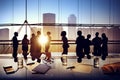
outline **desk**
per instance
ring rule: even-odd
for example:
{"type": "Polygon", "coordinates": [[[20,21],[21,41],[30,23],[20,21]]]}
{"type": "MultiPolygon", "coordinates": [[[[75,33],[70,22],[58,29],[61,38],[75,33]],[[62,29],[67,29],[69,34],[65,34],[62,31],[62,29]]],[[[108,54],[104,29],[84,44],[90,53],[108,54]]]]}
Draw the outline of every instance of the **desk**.
{"type": "MultiPolygon", "coordinates": [[[[83,59],[83,62],[81,63],[76,63],[76,59],[68,59],[68,64],[67,66],[63,66],[60,60],[61,59],[55,59],[54,62],[55,66],[54,64],[54,68],[50,69],[46,74],[32,74],[32,72],[26,68],[25,67],[21,69],[19,69],[16,73],[7,75],[4,71],[3,68],[3,66],[7,66],[8,64],[14,66],[15,69],[17,67],[17,63],[15,63],[13,59],[9,59],[5,58],[6,59],[1,58],[3,59],[0,59],[0,66],[1,64],[0,69],[0,80],[34,80],[32,79],[37,80],[69,80],[67,79],[72,80],[79,80],[77,79],[82,80],[114,80],[112,79],[116,80],[120,80],[120,76],[118,75],[104,75],[101,69],[101,65],[102,66],[105,64],[112,63],[120,61],[120,59],[118,58],[108,58],[104,61],[100,60],[100,66],[99,68],[95,68],[92,66],[93,64],[93,59],[87,60],[89,59],[83,59]],[[78,71],[73,71],[69,69],[65,69],[69,66],[72,66],[74,64],[78,64],[78,68],[81,65],[86,64],[91,65],[91,70],[89,73],[86,73],[78,71]]],[[[28,60],[30,60],[29,58],[28,60]]]]}

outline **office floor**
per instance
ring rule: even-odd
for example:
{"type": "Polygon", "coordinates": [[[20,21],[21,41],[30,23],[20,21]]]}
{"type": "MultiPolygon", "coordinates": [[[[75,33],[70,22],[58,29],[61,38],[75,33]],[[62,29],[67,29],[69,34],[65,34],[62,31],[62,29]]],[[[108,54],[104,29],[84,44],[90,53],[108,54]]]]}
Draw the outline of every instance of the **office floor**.
{"type": "MultiPolygon", "coordinates": [[[[75,54],[72,54],[74,53],[67,55],[69,56],[67,62],[67,66],[63,66],[61,61],[60,58],[61,54],[53,53],[55,54],[52,54],[54,59],[54,63],[50,64],[47,64],[51,66],[51,69],[46,72],[48,73],[42,74],[35,74],[31,71],[25,67],[22,67],[24,68],[18,70],[16,73],[10,74],[6,74],[3,68],[3,66],[13,66],[13,67],[16,71],[17,67],[17,62],[16,64],[11,56],[11,54],[4,55],[0,55],[0,80],[120,80],[120,76],[118,75],[106,75],[102,72],[101,67],[105,64],[113,63],[118,62],[120,62],[120,55],[109,55],[105,61],[101,60],[101,57],[99,60],[99,68],[94,68],[93,65],[93,56],[92,59],[90,59],[84,58],[82,62],[83,63],[77,63],[76,59],[75,54]],[[72,69],[68,69],[66,68],[70,66],[75,66],[75,68],[71,70],[72,69]]],[[[33,62],[29,56],[27,63],[29,63],[33,62]]],[[[44,63],[43,59],[40,64],[44,64],[44,63]]],[[[45,55],[41,56],[44,57],[44,56],[45,55]]],[[[35,60],[34,62],[36,62],[35,60]]],[[[25,63],[24,64],[25,66],[25,63]]]]}

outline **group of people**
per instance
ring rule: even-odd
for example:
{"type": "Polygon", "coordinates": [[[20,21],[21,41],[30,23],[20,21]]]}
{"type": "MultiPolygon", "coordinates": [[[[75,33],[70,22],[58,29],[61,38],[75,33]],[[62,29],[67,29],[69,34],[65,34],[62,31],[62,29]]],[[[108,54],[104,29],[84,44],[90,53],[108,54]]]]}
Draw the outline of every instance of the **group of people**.
{"type": "MultiPolygon", "coordinates": [[[[101,56],[101,57],[104,61],[106,58],[107,55],[108,57],[108,48],[107,44],[108,42],[108,38],[107,38],[105,33],[102,33],[101,37],[99,37],[99,32],[96,32],[95,37],[91,40],[90,41],[91,35],[89,34],[88,33],[87,37],[86,39],[82,34],[82,31],[77,31],[77,33],[78,37],[77,37],[75,42],[76,44],[76,55],[78,58],[77,57],[77,62],[80,62],[78,63],[82,62],[82,58],[86,55],[87,55],[87,58],[90,59],[91,59],[90,50],[90,46],[92,45],[94,46],[93,51],[93,55],[96,56],[101,56]]],[[[48,61],[50,61],[51,55],[51,53],[49,51],[51,40],[51,32],[47,32],[46,35],[47,33],[47,43],[46,41],[44,48],[45,46],[45,52],[43,53],[41,52],[42,46],[39,42],[39,38],[41,37],[41,32],[39,31],[37,31],[37,35],[36,36],[33,32],[31,39],[29,40],[27,39],[27,35],[25,34],[23,39],[22,40],[22,47],[24,59],[27,59],[28,51],[28,46],[30,42],[30,51],[31,59],[33,60],[37,59],[37,62],[41,62],[41,59],[40,58],[42,54],[45,54],[46,55],[45,59],[48,61]]],[[[67,55],[68,54],[68,50],[69,46],[68,40],[66,36],[66,31],[62,31],[61,34],[62,39],[61,39],[63,42],[62,46],[63,48],[62,56],[63,54],[67,55]]],[[[17,52],[19,40],[18,42],[17,38],[18,34],[19,33],[15,32],[12,40],[13,42],[13,57],[15,62],[17,62],[17,52]]]]}
{"type": "MultiPolygon", "coordinates": [[[[28,51],[28,46],[30,43],[30,51],[31,59],[33,60],[37,59],[37,63],[38,61],[40,64],[41,61],[40,56],[43,54],[47,55],[46,56],[45,58],[48,62],[50,60],[51,56],[50,52],[49,51],[50,46],[51,36],[50,37],[51,33],[49,32],[47,32],[47,37],[46,35],[47,41],[45,44],[45,52],[44,53],[41,52],[42,46],[43,45],[39,43],[39,41],[41,37],[41,32],[39,31],[37,31],[37,35],[36,35],[33,33],[31,38],[29,39],[31,40],[27,39],[27,34],[25,34],[23,39],[22,40],[22,49],[23,53],[22,53],[25,60],[27,60],[27,55],[29,54],[28,51]]],[[[13,45],[13,57],[15,62],[19,61],[18,60],[17,56],[18,44],[19,42],[17,38],[18,34],[19,33],[15,32],[13,38],[12,37],[13,45]]]]}
{"type": "MultiPolygon", "coordinates": [[[[89,34],[88,33],[87,37],[86,39],[82,34],[82,31],[78,31],[77,33],[78,37],[77,37],[75,42],[76,44],[76,54],[78,58],[77,57],[77,62],[80,62],[78,63],[82,62],[82,58],[86,55],[87,55],[87,58],[90,59],[91,59],[90,50],[90,46],[93,45],[94,46],[93,49],[93,55],[96,56],[101,56],[102,60],[105,60],[106,58],[107,55],[108,57],[108,45],[107,47],[108,42],[108,38],[107,38],[105,33],[102,33],[101,37],[99,37],[99,32],[97,32],[95,33],[95,37],[91,40],[90,41],[91,35],[89,34]]],[[[66,54],[67,55],[68,54],[68,50],[69,46],[68,41],[66,36],[66,32],[64,31],[63,31],[61,33],[63,44],[63,53],[61,54],[66,54]]]]}

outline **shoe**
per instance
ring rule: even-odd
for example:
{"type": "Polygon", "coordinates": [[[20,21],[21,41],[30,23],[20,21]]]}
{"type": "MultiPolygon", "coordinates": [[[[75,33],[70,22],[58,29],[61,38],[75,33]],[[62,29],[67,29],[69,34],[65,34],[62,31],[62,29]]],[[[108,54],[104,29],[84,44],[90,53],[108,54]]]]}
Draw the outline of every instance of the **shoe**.
{"type": "Polygon", "coordinates": [[[14,62],[18,62],[18,58],[14,58],[14,62]]]}
{"type": "Polygon", "coordinates": [[[91,56],[89,55],[87,55],[87,59],[91,59],[91,56]]]}
{"type": "Polygon", "coordinates": [[[78,63],[81,63],[82,61],[81,57],[80,59],[79,57],[77,60],[78,63]]]}
{"type": "Polygon", "coordinates": [[[41,59],[37,59],[37,62],[40,63],[41,61],[41,59]]]}
{"type": "Polygon", "coordinates": [[[101,57],[103,61],[104,60],[106,59],[106,56],[103,56],[101,57]]]}

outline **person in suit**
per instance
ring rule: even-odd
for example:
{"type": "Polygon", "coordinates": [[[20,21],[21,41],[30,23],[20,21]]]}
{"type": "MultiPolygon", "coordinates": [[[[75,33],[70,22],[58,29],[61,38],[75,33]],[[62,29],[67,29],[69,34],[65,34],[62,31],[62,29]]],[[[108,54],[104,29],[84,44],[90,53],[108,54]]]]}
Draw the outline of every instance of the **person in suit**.
{"type": "Polygon", "coordinates": [[[95,38],[92,39],[92,43],[94,47],[93,50],[93,55],[96,56],[101,56],[101,45],[102,41],[100,37],[99,38],[99,33],[97,32],[96,31],[95,38]]]}
{"type": "Polygon", "coordinates": [[[36,47],[36,43],[35,45],[36,41],[36,37],[34,33],[33,33],[31,38],[30,39],[30,54],[31,52],[30,56],[31,54],[31,59],[34,60],[35,60],[36,50],[35,51],[36,47]]]}
{"type": "Polygon", "coordinates": [[[62,54],[61,61],[64,66],[67,66],[67,58],[68,50],[69,46],[67,37],[66,36],[66,31],[62,31],[61,34],[62,39],[61,39],[63,43],[62,46],[63,50],[62,54]]]}
{"type": "Polygon", "coordinates": [[[68,50],[69,46],[67,37],[66,36],[66,31],[62,31],[61,34],[63,43],[62,48],[63,46],[63,50],[62,55],[65,54],[67,55],[68,54],[68,50]]]}
{"type": "Polygon", "coordinates": [[[80,62],[78,63],[82,62],[82,58],[84,57],[84,51],[83,53],[84,47],[84,43],[85,39],[83,35],[82,37],[82,31],[77,31],[78,38],[77,36],[76,40],[75,44],[76,42],[76,52],[77,58],[78,56],[77,62],[80,62]]]}
{"type": "Polygon", "coordinates": [[[106,58],[107,55],[108,57],[108,44],[107,46],[108,42],[108,36],[107,38],[105,33],[102,33],[102,43],[101,50],[102,56],[102,60],[105,60],[106,58]]]}
{"type": "Polygon", "coordinates": [[[27,34],[25,34],[23,39],[22,40],[22,47],[23,53],[22,53],[24,57],[25,60],[27,60],[28,50],[29,40],[27,38],[27,34]]]}
{"type": "Polygon", "coordinates": [[[35,57],[37,59],[37,63],[38,61],[40,64],[41,60],[40,58],[42,54],[41,52],[41,48],[42,46],[39,42],[39,40],[41,36],[41,32],[39,31],[37,31],[37,34],[35,38],[36,38],[35,49],[36,47],[35,51],[36,49],[35,54],[36,54],[35,57]]]}
{"type": "Polygon", "coordinates": [[[49,51],[51,40],[51,32],[48,31],[47,34],[46,38],[47,36],[47,42],[45,44],[45,52],[46,56],[45,58],[49,63],[51,60],[50,61],[51,57],[51,53],[49,51]]]}
{"type": "Polygon", "coordinates": [[[13,54],[12,55],[14,59],[14,62],[17,62],[18,60],[17,56],[18,52],[17,54],[18,48],[18,43],[19,43],[17,38],[18,34],[18,32],[14,32],[14,35],[12,39],[13,47],[13,54]]]}
{"type": "Polygon", "coordinates": [[[90,52],[90,45],[92,44],[91,40],[88,40],[92,37],[90,36],[92,35],[88,34],[86,39],[85,40],[84,48],[84,52],[87,56],[88,59],[91,59],[90,52]]]}

